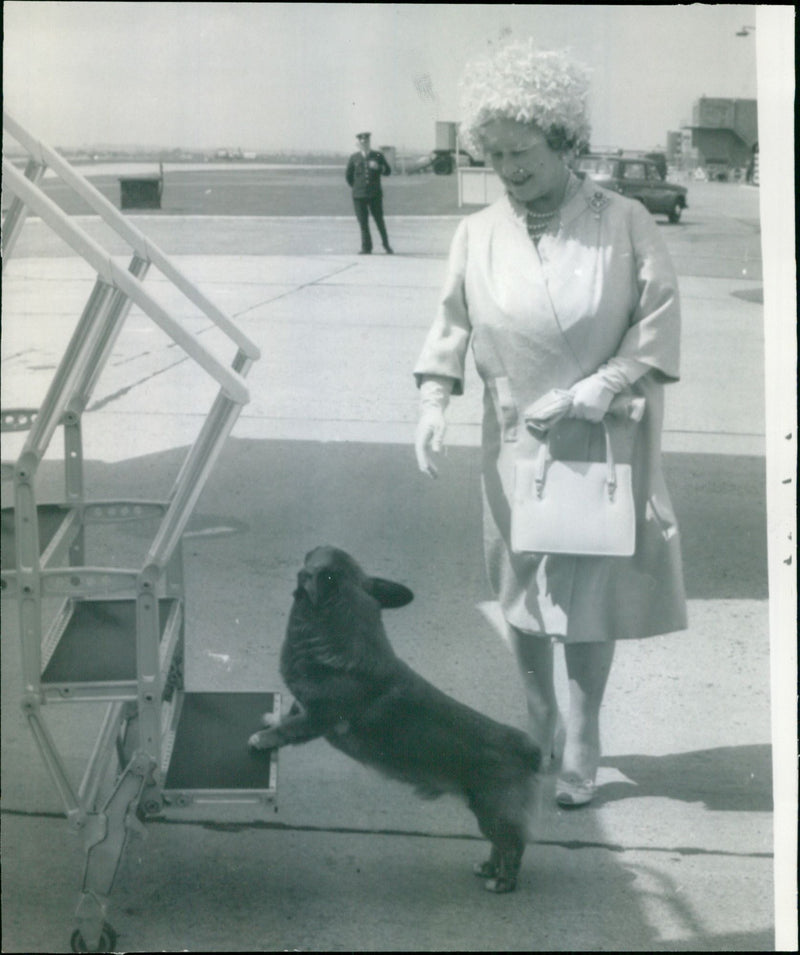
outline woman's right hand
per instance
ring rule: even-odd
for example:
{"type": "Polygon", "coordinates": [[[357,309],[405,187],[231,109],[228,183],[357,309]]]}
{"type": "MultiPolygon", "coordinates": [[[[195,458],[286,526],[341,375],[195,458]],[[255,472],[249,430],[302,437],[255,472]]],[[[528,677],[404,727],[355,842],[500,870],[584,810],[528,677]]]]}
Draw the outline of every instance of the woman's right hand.
{"type": "Polygon", "coordinates": [[[576,383],[569,391],[572,396],[572,406],[568,416],[575,418],[579,418],[596,423],[601,421],[607,412],[615,395],[614,391],[599,374],[594,374],[583,379],[576,383]]]}
{"type": "Polygon", "coordinates": [[[438,476],[438,470],[431,457],[431,453],[438,454],[442,450],[446,424],[444,413],[448,405],[454,382],[452,378],[436,375],[425,375],[420,382],[420,414],[415,437],[415,449],[418,465],[421,471],[434,478],[438,476]]]}
{"type": "Polygon", "coordinates": [[[419,468],[423,472],[435,479],[438,475],[438,469],[430,454],[439,454],[442,450],[446,424],[444,412],[442,408],[431,406],[423,406],[417,426],[415,440],[415,451],[419,468]]]}

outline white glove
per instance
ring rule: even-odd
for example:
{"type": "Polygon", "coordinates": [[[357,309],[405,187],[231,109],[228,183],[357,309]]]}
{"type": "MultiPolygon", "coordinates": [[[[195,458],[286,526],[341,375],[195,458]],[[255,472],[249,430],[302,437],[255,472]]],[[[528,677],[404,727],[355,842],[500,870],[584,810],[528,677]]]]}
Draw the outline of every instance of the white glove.
{"type": "Polygon", "coordinates": [[[596,374],[580,380],[568,390],[572,396],[572,406],[568,416],[575,418],[580,418],[592,422],[600,422],[607,412],[616,393],[614,389],[608,385],[600,375],[596,374]]]}
{"type": "Polygon", "coordinates": [[[420,414],[415,437],[415,451],[419,469],[433,478],[437,477],[438,470],[429,453],[441,453],[446,426],[444,411],[448,405],[453,383],[452,379],[440,376],[430,376],[425,378],[420,386],[420,395],[421,399],[420,414]]]}

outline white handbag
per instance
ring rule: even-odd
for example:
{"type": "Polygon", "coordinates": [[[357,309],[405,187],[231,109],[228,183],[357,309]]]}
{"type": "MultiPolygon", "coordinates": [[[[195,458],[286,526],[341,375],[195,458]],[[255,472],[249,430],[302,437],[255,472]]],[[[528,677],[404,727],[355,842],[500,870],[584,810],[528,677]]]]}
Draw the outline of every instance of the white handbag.
{"type": "Polygon", "coordinates": [[[548,440],[543,440],[537,458],[520,458],[516,461],[511,514],[511,549],[518,553],[530,552],[590,556],[630,556],[634,553],[636,533],[631,465],[615,463],[608,427],[604,421],[606,462],[568,461],[552,458],[548,440]]]}

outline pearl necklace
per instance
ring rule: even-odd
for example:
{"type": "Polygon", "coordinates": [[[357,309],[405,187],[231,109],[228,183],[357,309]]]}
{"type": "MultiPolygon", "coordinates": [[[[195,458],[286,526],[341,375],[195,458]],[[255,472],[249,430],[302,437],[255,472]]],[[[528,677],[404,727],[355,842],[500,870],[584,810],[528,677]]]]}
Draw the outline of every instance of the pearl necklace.
{"type": "Polygon", "coordinates": [[[527,208],[526,214],[529,219],[545,220],[550,218],[558,212],[560,207],[560,206],[550,211],[542,213],[537,213],[527,208]]]}
{"type": "Polygon", "coordinates": [[[526,207],[526,224],[528,232],[534,242],[538,244],[539,239],[551,229],[551,222],[556,216],[560,217],[560,212],[565,203],[571,198],[580,186],[580,181],[569,172],[565,186],[564,193],[560,202],[554,209],[547,212],[536,212],[526,207]]]}
{"type": "Polygon", "coordinates": [[[556,207],[548,212],[535,212],[526,206],[529,216],[533,219],[548,219],[557,212],[562,207],[560,202],[556,207]]]}

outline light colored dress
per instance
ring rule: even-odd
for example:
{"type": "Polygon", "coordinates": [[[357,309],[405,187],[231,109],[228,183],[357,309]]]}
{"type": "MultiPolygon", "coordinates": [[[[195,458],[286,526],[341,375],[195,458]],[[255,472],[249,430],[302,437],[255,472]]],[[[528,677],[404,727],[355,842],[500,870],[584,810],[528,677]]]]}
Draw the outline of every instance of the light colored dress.
{"type": "MultiPolygon", "coordinates": [[[[441,304],[414,370],[418,382],[427,374],[454,378],[453,395],[463,393],[466,351],[471,341],[476,366],[485,386],[482,437],[482,471],[485,557],[489,581],[507,620],[520,630],[556,637],[567,642],[596,641],[640,637],[684,629],[687,625],[678,528],[662,473],[660,445],[663,415],[663,384],[678,380],[680,315],[676,275],[655,221],[639,203],[600,189],[587,181],[564,203],[557,232],[544,234],[535,245],[528,233],[524,209],[506,196],[460,222],[453,240],[441,304]],[[510,546],[510,504],[516,455],[537,455],[540,442],[523,426],[522,411],[553,388],[567,389],[616,356],[642,363],[651,369],[634,383],[631,391],[646,398],[646,411],[640,424],[608,418],[617,461],[631,461],[637,517],[637,546],[633,557],[589,557],[512,553],[510,546]]],[[[603,426],[576,419],[564,419],[552,433],[551,444],[555,458],[601,460],[605,457],[603,426]]]]}

